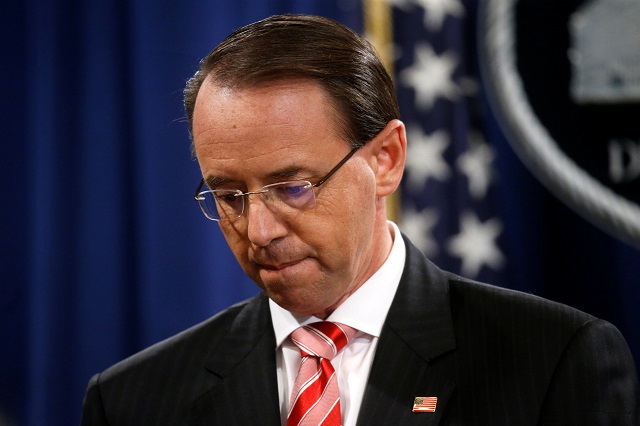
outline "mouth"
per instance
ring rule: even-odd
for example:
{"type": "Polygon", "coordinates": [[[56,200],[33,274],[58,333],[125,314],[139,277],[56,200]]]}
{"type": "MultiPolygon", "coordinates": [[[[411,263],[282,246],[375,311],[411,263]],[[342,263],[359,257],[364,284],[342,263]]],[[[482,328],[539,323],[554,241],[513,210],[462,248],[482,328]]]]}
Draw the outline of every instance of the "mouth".
{"type": "Polygon", "coordinates": [[[258,264],[258,266],[262,269],[268,270],[271,271],[280,271],[295,265],[303,261],[305,259],[300,259],[302,260],[297,260],[289,262],[280,263],[274,264],[258,264]]]}

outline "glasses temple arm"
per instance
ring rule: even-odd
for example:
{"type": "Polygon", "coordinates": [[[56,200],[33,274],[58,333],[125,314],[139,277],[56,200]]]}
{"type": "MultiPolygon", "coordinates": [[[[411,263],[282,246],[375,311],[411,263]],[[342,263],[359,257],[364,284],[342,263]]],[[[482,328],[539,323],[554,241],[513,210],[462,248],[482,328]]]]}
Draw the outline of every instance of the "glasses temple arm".
{"type": "Polygon", "coordinates": [[[319,181],[312,186],[314,187],[318,187],[328,180],[332,175],[352,157],[361,147],[362,146],[358,146],[358,147],[353,148],[342,160],[319,181]]]}

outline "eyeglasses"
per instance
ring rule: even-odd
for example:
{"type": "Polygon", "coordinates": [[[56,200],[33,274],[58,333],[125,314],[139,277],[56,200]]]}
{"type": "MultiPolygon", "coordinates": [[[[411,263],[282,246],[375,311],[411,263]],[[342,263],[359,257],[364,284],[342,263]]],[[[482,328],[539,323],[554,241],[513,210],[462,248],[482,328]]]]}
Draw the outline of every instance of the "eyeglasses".
{"type": "Polygon", "coordinates": [[[207,186],[203,178],[195,191],[195,199],[199,204],[202,211],[207,218],[214,221],[233,220],[239,218],[243,215],[246,203],[245,198],[250,195],[261,194],[264,201],[270,205],[278,209],[278,211],[287,213],[297,211],[301,211],[311,208],[315,205],[315,193],[313,189],[318,187],[324,183],[350,159],[360,147],[356,147],[351,150],[341,161],[322,178],[314,184],[306,180],[296,180],[276,183],[267,185],[258,191],[243,192],[239,190],[226,189],[204,190],[207,186]]]}

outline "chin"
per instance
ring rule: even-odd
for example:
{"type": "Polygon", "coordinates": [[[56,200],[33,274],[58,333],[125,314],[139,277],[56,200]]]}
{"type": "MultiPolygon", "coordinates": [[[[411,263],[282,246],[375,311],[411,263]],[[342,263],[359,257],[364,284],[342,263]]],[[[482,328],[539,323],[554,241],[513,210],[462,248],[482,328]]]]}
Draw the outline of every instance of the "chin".
{"type": "Polygon", "coordinates": [[[307,294],[297,295],[292,294],[291,290],[279,291],[274,291],[267,288],[265,291],[270,298],[282,308],[295,314],[312,315],[326,310],[322,303],[318,303],[318,298],[307,294]]]}

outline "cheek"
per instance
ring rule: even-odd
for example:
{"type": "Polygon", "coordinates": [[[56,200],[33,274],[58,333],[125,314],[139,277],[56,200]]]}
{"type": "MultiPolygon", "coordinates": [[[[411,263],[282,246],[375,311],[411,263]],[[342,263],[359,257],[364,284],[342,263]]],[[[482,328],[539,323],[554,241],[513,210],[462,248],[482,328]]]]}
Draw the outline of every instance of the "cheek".
{"type": "Polygon", "coordinates": [[[243,237],[241,230],[233,223],[220,222],[220,228],[228,245],[240,263],[244,265],[247,258],[247,252],[246,248],[247,244],[247,239],[243,237]]]}
{"type": "MultiPolygon", "coordinates": [[[[341,199],[342,219],[352,227],[359,228],[364,228],[372,226],[376,210],[376,193],[375,176],[371,173],[363,173],[353,180],[350,189],[341,194],[341,199]]],[[[370,168],[364,171],[371,172],[370,168]]]]}
{"type": "Polygon", "coordinates": [[[247,276],[251,279],[260,287],[264,289],[264,286],[261,280],[257,266],[253,263],[249,261],[249,256],[250,244],[246,235],[237,227],[225,225],[221,225],[220,227],[227,243],[239,264],[247,276]]]}
{"type": "Polygon", "coordinates": [[[318,214],[331,217],[337,222],[349,223],[360,218],[366,219],[370,213],[374,213],[375,209],[376,193],[376,185],[375,176],[369,166],[363,161],[353,167],[353,170],[338,183],[327,182],[327,197],[322,196],[317,199],[316,208],[318,214]]]}
{"type": "Polygon", "coordinates": [[[370,239],[375,213],[375,189],[366,184],[361,186],[354,185],[354,189],[345,190],[333,189],[331,200],[318,200],[313,215],[309,215],[309,219],[304,221],[302,226],[297,227],[295,231],[300,238],[317,249],[333,257],[344,257],[361,247],[363,239],[370,239]]]}

